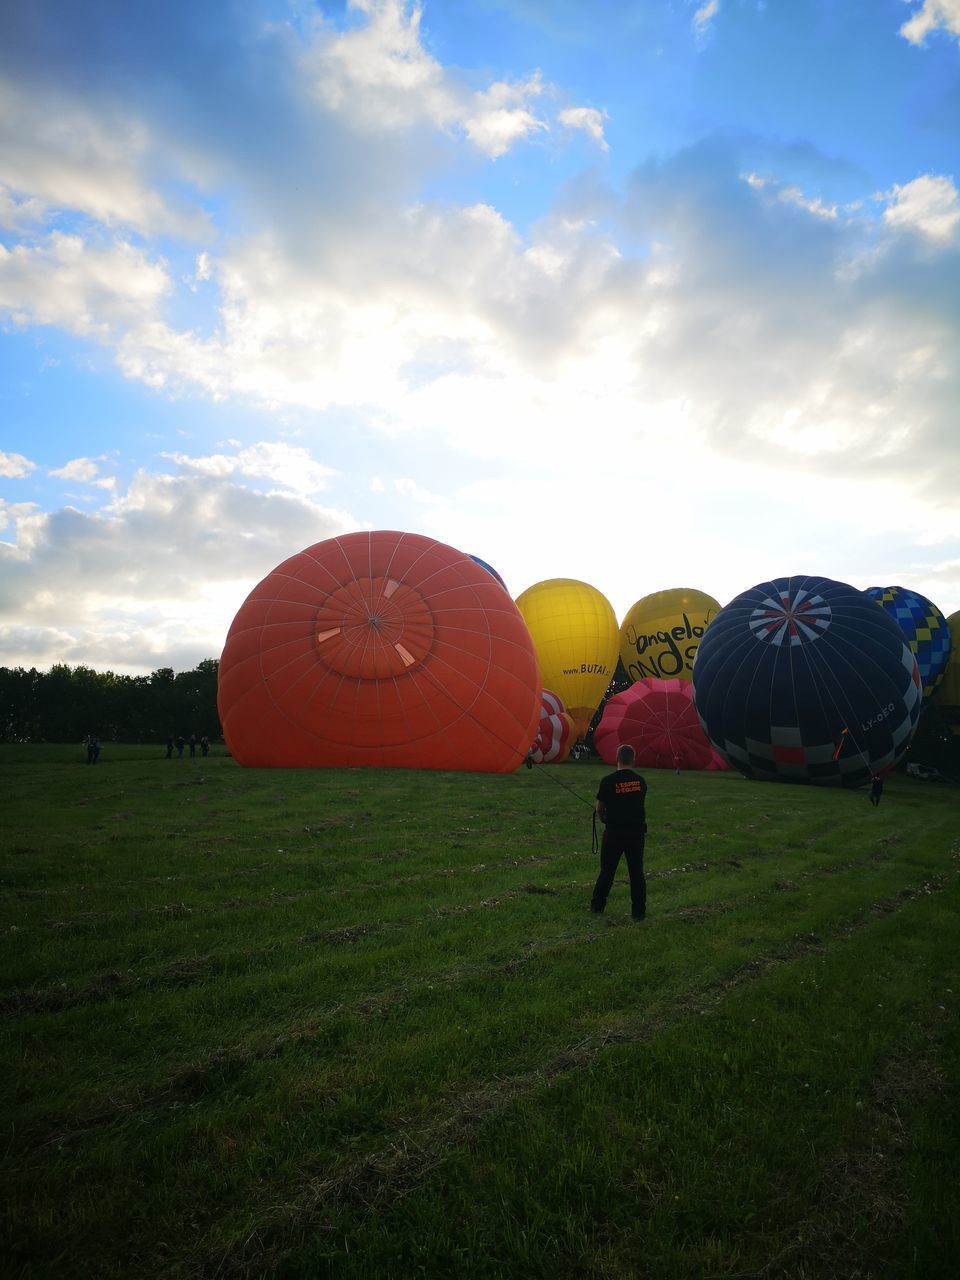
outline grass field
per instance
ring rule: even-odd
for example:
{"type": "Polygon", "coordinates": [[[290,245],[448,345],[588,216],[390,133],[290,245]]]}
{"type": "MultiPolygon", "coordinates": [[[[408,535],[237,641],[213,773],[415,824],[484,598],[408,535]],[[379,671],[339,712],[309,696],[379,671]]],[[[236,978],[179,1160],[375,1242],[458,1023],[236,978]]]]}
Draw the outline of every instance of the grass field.
{"type": "Polygon", "coordinates": [[[391,771],[243,771],[225,756],[169,762],[155,749],[108,746],[94,768],[72,747],[2,747],[2,890],[3,1273],[21,1276],[187,1277],[955,1277],[960,1249],[960,791],[896,776],[876,811],[861,793],[747,783],[737,775],[649,774],[648,921],[632,923],[626,884],[618,880],[603,918],[586,911],[597,862],[590,852],[590,803],[603,767],[586,763],[504,777],[391,771]]]}

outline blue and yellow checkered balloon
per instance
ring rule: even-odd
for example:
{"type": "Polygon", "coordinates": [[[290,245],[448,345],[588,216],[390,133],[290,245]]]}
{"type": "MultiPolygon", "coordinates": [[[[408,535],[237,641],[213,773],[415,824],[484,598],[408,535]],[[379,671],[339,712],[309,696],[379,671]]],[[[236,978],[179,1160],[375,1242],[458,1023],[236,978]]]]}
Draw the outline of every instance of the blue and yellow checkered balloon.
{"type": "Polygon", "coordinates": [[[936,605],[919,593],[900,586],[867,588],[866,594],[872,598],[898,622],[912,651],[916,657],[921,677],[924,705],[931,699],[943,676],[950,655],[951,645],[950,631],[946,619],[936,605]]]}

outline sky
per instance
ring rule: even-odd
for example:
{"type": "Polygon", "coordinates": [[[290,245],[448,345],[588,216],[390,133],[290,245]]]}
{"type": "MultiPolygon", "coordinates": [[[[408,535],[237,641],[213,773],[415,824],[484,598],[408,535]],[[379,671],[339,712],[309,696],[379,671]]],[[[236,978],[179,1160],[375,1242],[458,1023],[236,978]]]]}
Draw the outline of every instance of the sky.
{"type": "Polygon", "coordinates": [[[131,4],[126,0],[34,0],[6,7],[0,54],[0,665],[46,668],[59,661],[136,674],[219,656],[230,623],[249,591],[279,563],[308,545],[351,530],[398,529],[431,536],[493,564],[514,596],[544,578],[577,577],[604,592],[620,619],[642,595],[685,585],[721,601],[776,575],[821,574],[862,587],[900,584],[926,594],[948,615],[960,602],[960,0],[249,0],[131,4]]]}

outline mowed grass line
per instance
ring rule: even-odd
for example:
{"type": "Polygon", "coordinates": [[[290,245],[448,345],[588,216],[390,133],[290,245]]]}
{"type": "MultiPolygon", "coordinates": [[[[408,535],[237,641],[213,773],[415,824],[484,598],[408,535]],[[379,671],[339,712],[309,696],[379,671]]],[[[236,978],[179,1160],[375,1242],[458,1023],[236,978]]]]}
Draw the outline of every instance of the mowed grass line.
{"type": "MultiPolygon", "coordinates": [[[[268,975],[257,982],[216,986],[159,1001],[144,997],[133,1005],[128,1019],[135,1032],[129,1047],[109,1010],[99,1021],[76,1009],[71,1019],[50,1020],[46,1036],[38,1034],[21,1089],[20,1128],[25,1138],[32,1127],[43,1135],[38,1145],[47,1146],[63,1120],[49,1114],[47,1100],[54,1082],[63,1090],[74,1072],[56,1062],[55,1047],[73,1023],[93,1041],[99,1027],[111,1034],[104,1070],[121,1052],[133,1054],[144,1036],[156,1046],[166,1034],[172,1051],[153,1053],[153,1093],[157,1106],[168,1107],[178,1089],[192,1098],[204,1077],[216,1080],[240,1073],[246,1066],[296,1050],[338,1043],[339,1067],[348,1055],[361,1060],[367,1050],[370,1020],[392,1017],[394,1034],[411,1043],[429,1037],[434,1022],[446,1012],[469,1020],[477,1000],[497,990],[511,1017],[491,1024],[485,1052],[496,1049],[505,1060],[511,1038],[526,1044],[532,1035],[527,1019],[527,1000],[540,996],[530,974],[549,966],[551,981],[563,983],[563,998],[552,1000],[550,1021],[541,1014],[537,1032],[558,1036],[579,1007],[585,985],[606,980],[594,970],[607,964],[611,948],[624,946],[610,931],[595,932],[588,928],[525,944],[492,962],[466,959],[414,975],[397,985],[347,991],[330,984],[330,966],[319,973],[315,964],[268,975]],[[232,1038],[210,1050],[206,1035],[191,1042],[190,1029],[213,1026],[232,1038]],[[243,1016],[247,1009],[260,1010],[269,1001],[272,1015],[268,1028],[243,1016]],[[596,955],[581,952],[590,943],[596,955]]],[[[762,920],[773,896],[752,895],[738,922],[743,935],[731,938],[726,915],[738,909],[731,901],[660,917],[665,930],[679,921],[681,930],[660,940],[657,955],[632,954],[635,980],[654,985],[661,997],[674,998],[686,989],[689,922],[699,924],[697,972],[709,976],[717,963],[727,967],[782,934],[780,928],[771,931],[762,920]],[[727,944],[714,956],[721,936],[727,944]]],[[[108,1121],[126,1106],[148,1107],[148,1076],[137,1076],[132,1097],[113,1079],[108,1101],[91,1102],[78,1115],[79,1128],[108,1121]]],[[[794,907],[799,938],[818,937],[805,926],[825,927],[823,913],[802,898],[794,907]]],[[[76,1107],[88,1094],[89,1059],[75,1073],[76,1107]]],[[[458,1059],[456,1047],[444,1053],[447,1071],[458,1059]]],[[[414,1063],[414,1071],[430,1076],[430,1061],[414,1063]]],[[[863,892],[859,883],[846,900],[851,908],[863,892]]],[[[629,1008],[637,997],[627,989],[629,1008]]],[[[925,884],[900,894],[927,889],[925,884]]]]}
{"type": "MultiPolygon", "coordinates": [[[[216,1218],[208,1224],[214,1236],[231,1226],[230,1207],[233,1201],[247,1206],[256,1189],[263,1197],[266,1168],[273,1174],[269,1204],[284,1206],[279,1222],[272,1213],[256,1225],[262,1238],[297,1230],[330,1231],[345,1209],[359,1200],[380,1212],[453,1150],[470,1147],[473,1130],[517,1098],[538,1090],[546,1076],[580,1071],[618,1042],[644,1043],[672,1022],[700,1015],[739,984],[754,981],[769,970],[820,953],[825,940],[806,937],[777,953],[755,960],[710,986],[697,988],[676,1001],[668,988],[639,1015],[634,1009],[615,1017],[610,1009],[592,1026],[577,1026],[576,1038],[547,1061],[541,1052],[522,1060],[512,1077],[499,1073],[495,1080],[464,1091],[462,1074],[455,1087],[444,1087],[432,1072],[434,1087],[422,1107],[416,1108],[421,1063],[413,1063],[413,1079],[400,1069],[408,1042],[401,1044],[383,1028],[367,1041],[367,1051],[377,1053],[378,1078],[369,1077],[358,1063],[352,1071],[352,1108],[364,1096],[366,1117],[375,1123],[361,1132],[361,1117],[347,1115],[331,1163],[324,1168],[317,1157],[330,1158],[312,1108],[333,1101],[324,1082],[311,1075],[316,1053],[302,1043],[280,1063],[245,1063],[242,1080],[228,1063],[195,1082],[186,1096],[168,1100],[168,1161],[171,1169],[188,1168],[198,1147],[211,1156],[210,1173],[235,1144],[237,1132],[269,1144],[270,1133],[282,1143],[273,1142],[278,1166],[262,1154],[253,1184],[242,1170],[219,1170],[226,1183],[207,1188],[205,1210],[216,1218]],[[283,1100],[280,1109],[265,1116],[259,1110],[266,1084],[283,1100]],[[309,1080],[310,1121],[302,1114],[303,1085],[309,1080]],[[391,1096],[401,1098],[404,1113],[390,1110],[391,1096]],[[204,1097],[216,1099],[215,1105],[202,1115],[204,1097]],[[305,1193],[297,1190],[297,1180],[311,1178],[305,1193]]],[[[67,1155],[66,1170],[79,1193],[84,1233],[98,1236],[98,1187],[122,1174],[136,1184],[138,1168],[81,1168],[75,1153],[67,1155]]],[[[185,1214],[195,1223],[202,1215],[191,1200],[174,1195],[160,1206],[131,1203],[130,1233],[139,1237],[147,1227],[140,1216],[149,1209],[151,1223],[171,1231],[185,1214]]],[[[103,1238],[117,1227],[117,1214],[101,1204],[103,1238]]],[[[435,1036],[417,1046],[430,1063],[442,1047],[435,1036]]],[[[253,1258],[245,1248],[243,1264],[259,1274],[268,1257],[253,1258]]],[[[134,1127],[128,1136],[136,1142],[144,1117],[138,1112],[123,1119],[134,1127]]],[[[219,1266],[232,1254],[228,1236],[219,1266]]],[[[886,920],[888,914],[872,909],[872,920],[886,920]]],[[[420,1088],[432,1086],[429,1069],[420,1088]]],[[[464,1027],[455,1038],[462,1052],[464,1027]]],[[[856,932],[855,925],[846,926],[843,936],[856,932]]]]}
{"type": "MultiPolygon", "coordinates": [[[[352,944],[352,951],[373,941],[389,947],[392,973],[404,968],[397,963],[404,946],[403,937],[414,930],[417,936],[412,948],[414,961],[419,966],[424,932],[450,916],[503,908],[522,895],[545,895],[573,900],[573,910],[581,904],[582,891],[589,891],[590,882],[564,882],[562,890],[529,882],[484,899],[436,908],[430,915],[312,932],[299,937],[291,948],[275,943],[259,949],[179,956],[172,963],[149,969],[110,970],[75,988],[62,981],[47,989],[21,989],[0,994],[0,1018],[14,1019],[32,1012],[52,1012],[124,998],[151,988],[199,986],[220,975],[248,975],[266,967],[275,973],[292,964],[302,965],[303,951],[352,944]]],[[[809,897],[813,892],[811,882],[852,872],[861,879],[878,874],[876,864],[884,855],[873,854],[870,858],[840,864],[810,865],[790,879],[779,879],[759,895],[748,888],[739,897],[752,901],[775,892],[798,890],[805,884],[809,897]]],[[[739,896],[719,900],[711,889],[704,905],[697,905],[702,894],[686,884],[682,893],[674,886],[666,886],[658,918],[694,920],[736,909],[739,896]]],[[[343,985],[357,970],[356,960],[325,956],[324,971],[338,996],[344,993],[343,985]]],[[[672,869],[668,876],[701,874],[705,868],[701,863],[698,868],[672,869]]],[[[461,919],[457,920],[459,944],[469,940],[461,919]]],[[[564,933],[561,946],[582,940],[582,933],[568,939],[564,933]]],[[[722,871],[728,877],[741,867],[727,864],[722,871]]],[[[538,948],[554,945],[547,933],[538,948]]],[[[564,919],[554,908],[548,908],[551,918],[564,919]]],[[[882,892],[885,884],[878,878],[875,886],[882,892]]]]}
{"type": "MultiPolygon", "coordinates": [[[[581,915],[587,882],[579,890],[551,895],[556,903],[528,893],[529,885],[507,890],[499,896],[436,908],[425,916],[346,929],[335,947],[323,933],[308,946],[305,938],[293,950],[268,947],[255,955],[228,955],[215,964],[213,957],[188,956],[168,968],[139,975],[104,975],[99,987],[68,990],[59,985],[34,995],[17,993],[24,1015],[34,1009],[74,1008],[74,1022],[88,1029],[93,1040],[100,1029],[112,1055],[118,1049],[114,1010],[99,1012],[87,1006],[165,987],[174,988],[166,1002],[143,999],[130,1009],[135,1040],[169,1044],[172,1053],[204,1052],[208,1026],[216,1026],[219,1046],[226,1029],[236,1038],[244,1036],[244,1013],[270,1001],[272,1013],[267,1045],[277,1043],[274,1028],[286,1009],[291,1019],[315,1025],[314,1009],[324,1004],[336,1015],[348,1011],[351,1000],[362,1004],[395,1002],[399,995],[392,985],[370,987],[371,971],[403,976],[402,995],[411,985],[449,984],[450,952],[457,952],[452,972],[461,976],[475,970],[491,974],[555,943],[567,948],[590,939],[593,921],[585,919],[568,937],[570,912],[581,915]],[[518,950],[515,932],[504,949],[491,934],[500,924],[481,917],[509,909],[512,929],[533,937],[518,950]],[[239,1011],[239,1026],[230,1021],[231,1008],[239,1011]],[[322,959],[304,958],[319,950],[322,959]],[[479,918],[468,922],[462,918],[475,913],[479,918]]],[[[812,884],[824,876],[850,880],[845,894],[851,905],[859,904],[867,884],[879,898],[901,884],[901,870],[869,859],[849,864],[808,867],[791,882],[776,880],[762,898],[751,881],[739,895],[752,908],[773,896],[795,893],[819,903],[812,884]]],[[[720,886],[689,885],[673,878],[664,888],[661,920],[699,921],[738,910],[736,873],[727,868],[720,886]]],[[[27,1070],[32,1093],[45,1096],[44,1063],[52,1061],[51,1047],[69,1030],[71,1018],[48,1022],[45,1035],[38,1030],[37,1051],[27,1070]]],[[[832,896],[834,910],[843,900],[839,883],[832,896]]],[[[743,947],[753,946],[754,935],[747,930],[743,947]]],[[[152,1050],[154,1065],[163,1060],[163,1051],[152,1050]]],[[[721,936],[729,944],[729,926],[723,925],[721,936]]],[[[690,945],[681,938],[680,952],[690,945]]]]}
{"type": "MultiPolygon", "coordinates": [[[[496,778],[451,775],[243,772],[226,760],[167,762],[132,753],[99,772],[62,761],[3,762],[16,780],[3,882],[6,1012],[1,1069],[20,1085],[8,1117],[8,1242],[24,1274],[155,1274],[340,1274],[392,1256],[401,1274],[432,1274],[408,1241],[385,1247],[375,1223],[404,1220],[404,1206],[440,1171],[467,1163],[507,1113],[553,1107],[539,1098],[619,1052],[649,1055],[668,1032],[682,1036],[741,989],[834,956],[906,919],[925,947],[918,915],[935,908],[956,933],[956,797],[896,781],[878,814],[859,796],[751,786],[736,778],[654,775],[651,796],[651,923],[639,929],[628,924],[626,887],[617,885],[608,918],[595,920],[584,911],[596,864],[587,856],[590,811],[538,774],[496,778]],[[194,801],[189,852],[171,837],[170,795],[212,788],[231,801],[194,801]],[[69,905],[93,883],[102,918],[58,926],[49,904],[69,905]],[[130,837],[115,840],[103,810],[123,803],[130,837]],[[266,890],[244,902],[220,896],[240,880],[266,890]],[[279,884],[274,890],[263,854],[273,847],[279,884]],[[326,848],[325,814],[339,825],[337,841],[326,848]],[[202,767],[203,784],[169,771],[202,767]],[[41,901],[45,917],[19,915],[41,901]]],[[[519,1274],[534,1265],[533,1246],[504,1235],[489,1259],[481,1243],[506,1207],[494,1198],[463,1219],[462,1237],[432,1235],[425,1258],[444,1255],[477,1274],[519,1274]]],[[[577,1238],[596,1241],[576,1199],[539,1206],[544,1221],[562,1211],[572,1224],[564,1243],[535,1255],[571,1267],[577,1238]]],[[[577,766],[559,774],[588,800],[602,769],[577,766]]],[[[932,1229],[921,1205],[910,1233],[932,1229]]],[[[509,1158],[535,1167],[540,1157],[521,1150],[509,1158]]],[[[790,1215],[781,1220],[781,1248],[788,1244],[790,1215]]]]}
{"type": "MultiPolygon", "coordinates": [[[[956,1217],[960,1100],[956,1077],[960,967],[952,937],[957,911],[956,889],[948,899],[926,899],[850,935],[845,945],[770,966],[752,983],[736,984],[645,1039],[614,1044],[496,1110],[440,1164],[422,1167],[401,1194],[382,1195],[383,1181],[358,1176],[353,1195],[338,1198],[335,1227],[306,1232],[287,1264],[321,1274],[352,1276],[452,1274],[465,1256],[475,1276],[935,1276],[955,1276],[960,1230],[956,1217]]],[[[266,1224],[230,1263],[241,1274],[259,1249],[268,1263],[278,1237],[289,1252],[289,1234],[266,1224]]],[[[318,1214],[325,1188],[316,1186],[318,1214]]]]}
{"type": "MultiPolygon", "coordinates": [[[[194,944],[211,936],[220,944],[217,954],[195,952],[193,959],[199,969],[212,971],[216,960],[234,968],[244,956],[254,966],[268,956],[278,961],[284,947],[301,953],[305,946],[361,943],[386,932],[421,927],[432,920],[473,911],[493,909],[524,893],[569,898],[574,905],[582,905],[582,892],[592,886],[594,863],[579,856],[575,859],[518,859],[493,868],[485,864],[470,869],[471,880],[455,885],[425,884],[428,874],[400,878],[387,894],[385,884],[355,886],[356,899],[346,904],[355,923],[341,923],[343,906],[335,901],[349,891],[333,889],[327,895],[315,889],[292,895],[273,895],[254,901],[234,899],[194,908],[183,902],[93,917],[82,916],[34,924],[33,929],[84,929],[96,935],[94,941],[75,941],[71,959],[85,976],[102,954],[117,959],[116,930],[131,934],[138,951],[146,945],[154,956],[160,937],[176,949],[178,932],[187,933],[194,944]],[[236,934],[242,941],[249,936],[250,918],[257,919],[268,908],[274,921],[291,919],[313,927],[289,940],[274,939],[266,948],[230,950],[222,945],[236,934]],[[363,898],[370,896],[378,914],[372,920],[363,898]],[[529,876],[532,866],[546,879],[532,881],[529,876]],[[585,870],[591,873],[588,879],[568,878],[585,870]],[[486,888],[497,892],[475,897],[486,888]],[[296,909],[304,905],[307,916],[296,909]]],[[[56,959],[61,976],[55,987],[0,992],[0,1016],[13,1016],[22,1009],[62,1008],[96,999],[98,984],[103,998],[113,998],[140,985],[187,984],[179,949],[174,965],[107,970],[73,989],[64,979],[69,974],[62,956],[63,938],[32,938],[33,965],[40,973],[56,959]]],[[[717,893],[716,873],[731,881],[748,880],[747,887],[769,883],[769,866],[751,877],[750,859],[768,855],[751,852],[738,859],[730,858],[650,871],[649,882],[684,876],[684,885],[666,884],[657,896],[672,910],[683,901],[690,883],[706,879],[709,893],[717,893]]],[[[838,873],[852,867],[871,870],[870,864],[891,857],[881,846],[865,857],[838,865],[811,849],[804,859],[797,858],[792,880],[774,879],[774,887],[786,888],[802,879],[838,873]]],[[[457,874],[453,869],[443,869],[442,880],[457,874]]],[[[19,942],[23,931],[32,926],[16,927],[19,942]]]]}

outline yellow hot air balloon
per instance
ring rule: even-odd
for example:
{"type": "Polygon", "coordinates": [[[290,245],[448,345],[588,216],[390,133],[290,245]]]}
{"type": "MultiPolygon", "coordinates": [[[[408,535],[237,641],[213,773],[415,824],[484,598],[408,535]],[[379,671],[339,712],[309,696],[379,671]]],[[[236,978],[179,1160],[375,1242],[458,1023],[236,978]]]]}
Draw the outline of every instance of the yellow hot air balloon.
{"type": "Polygon", "coordinates": [[[620,629],[619,645],[621,662],[632,681],[647,678],[690,680],[693,662],[699,642],[709,622],[720,609],[719,602],[704,592],[688,588],[678,588],[652,593],[637,601],[627,613],[620,629]]]}
{"type": "Polygon", "coordinates": [[[940,683],[933,698],[934,703],[943,714],[953,735],[960,736],[960,609],[947,617],[946,621],[949,629],[951,644],[950,654],[940,683]]]}
{"type": "Polygon", "coordinates": [[[615,671],[617,659],[618,631],[616,616],[605,596],[595,588],[578,580],[561,578],[542,581],[530,587],[517,598],[516,603],[532,636],[540,665],[543,686],[555,692],[564,702],[579,735],[585,733],[615,671]]]}

